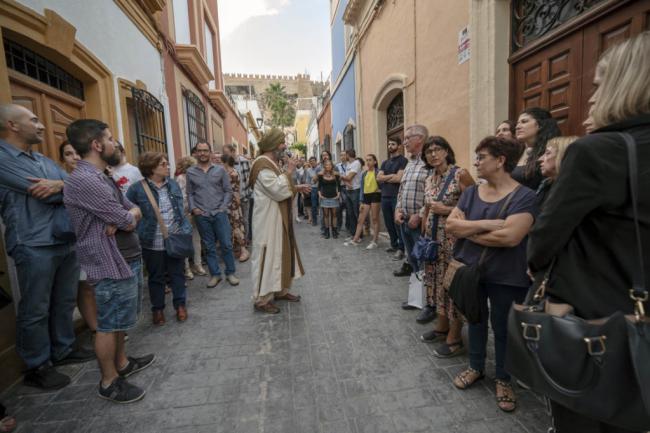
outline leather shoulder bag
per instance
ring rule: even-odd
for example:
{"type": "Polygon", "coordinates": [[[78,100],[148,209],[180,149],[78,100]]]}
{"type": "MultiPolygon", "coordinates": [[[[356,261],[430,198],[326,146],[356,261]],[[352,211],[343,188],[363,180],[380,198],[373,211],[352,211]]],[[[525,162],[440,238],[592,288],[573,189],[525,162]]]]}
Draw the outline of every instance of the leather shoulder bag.
{"type": "MultiPolygon", "coordinates": [[[[421,236],[414,246],[411,254],[417,261],[434,262],[437,260],[439,243],[437,239],[437,230],[439,217],[436,213],[433,217],[432,228],[432,237],[421,236]]],[[[458,167],[452,167],[444,182],[442,188],[436,198],[436,201],[441,201],[456,173],[458,167]]]]}
{"type": "Polygon", "coordinates": [[[506,370],[536,391],[565,407],[589,418],[634,431],[650,431],[650,320],[645,314],[643,303],[649,299],[644,272],[644,264],[638,214],[638,173],[635,142],[632,135],[620,134],[626,143],[629,163],[629,184],[636,235],[636,268],[632,276],[633,286],[629,291],[630,301],[634,306],[635,315],[625,315],[621,312],[594,320],[585,320],[575,315],[573,306],[563,303],[553,303],[546,295],[550,275],[555,263],[555,258],[538,287],[533,286],[525,304],[514,304],[509,313],[506,370]]]}
{"type": "MultiPolygon", "coordinates": [[[[482,270],[486,260],[486,255],[489,249],[488,247],[484,247],[477,263],[469,265],[463,263],[455,259],[451,260],[443,279],[443,285],[448,291],[455,305],[470,324],[480,323],[483,319],[484,310],[481,306],[478,293],[482,270]]],[[[520,186],[517,186],[508,196],[495,219],[501,219],[520,186]]],[[[478,195],[478,186],[476,189],[476,195],[478,195]]]]}
{"type": "Polygon", "coordinates": [[[184,258],[191,257],[193,253],[192,233],[169,233],[167,226],[165,224],[159,209],[158,205],[146,180],[142,180],[141,182],[150,203],[154,211],[163,236],[164,244],[166,253],[171,257],[176,258],[184,258]]]}

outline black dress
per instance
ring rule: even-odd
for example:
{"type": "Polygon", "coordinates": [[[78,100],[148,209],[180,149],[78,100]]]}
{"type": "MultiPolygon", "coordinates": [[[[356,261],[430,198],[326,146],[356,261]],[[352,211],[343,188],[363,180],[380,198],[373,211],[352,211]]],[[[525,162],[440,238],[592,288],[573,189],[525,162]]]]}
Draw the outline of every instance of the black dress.
{"type": "Polygon", "coordinates": [[[538,164],[536,170],[531,176],[527,177],[525,174],[525,166],[518,166],[511,172],[511,177],[519,183],[533,190],[533,191],[537,191],[541,183],[544,179],[538,164]]]}

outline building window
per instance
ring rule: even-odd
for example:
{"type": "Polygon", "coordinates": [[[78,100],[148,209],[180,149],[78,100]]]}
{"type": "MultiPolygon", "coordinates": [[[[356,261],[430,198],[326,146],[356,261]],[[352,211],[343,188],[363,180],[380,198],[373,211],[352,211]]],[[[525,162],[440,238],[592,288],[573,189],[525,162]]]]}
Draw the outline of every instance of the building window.
{"type": "Polygon", "coordinates": [[[200,98],[190,90],[184,89],[183,92],[183,98],[186,116],[187,148],[189,154],[192,148],[198,143],[207,141],[206,124],[206,115],[205,108],[200,98]]]}
{"type": "Polygon", "coordinates": [[[350,124],[348,124],[345,128],[343,134],[343,144],[344,150],[354,149],[355,148],[354,141],[354,126],[350,124]]]}
{"type": "Polygon", "coordinates": [[[175,40],[177,44],[191,44],[190,31],[189,8],[188,0],[173,0],[173,13],[175,33],[175,40]]]}
{"type": "Polygon", "coordinates": [[[387,138],[396,140],[401,143],[403,137],[404,121],[404,114],[403,95],[401,92],[396,96],[395,96],[388,106],[386,111],[387,131],[387,138]]]}
{"type": "Polygon", "coordinates": [[[4,39],[4,45],[7,67],[75,97],[84,101],[84,94],[83,83],[55,64],[32,51],[12,41],[4,39]]]}
{"type": "Polygon", "coordinates": [[[144,90],[133,87],[131,90],[133,97],[133,112],[135,123],[135,143],[138,154],[151,151],[167,153],[166,132],[165,124],[164,107],[162,103],[150,93],[144,90]]]}
{"type": "Polygon", "coordinates": [[[331,138],[329,134],[327,134],[324,139],[323,148],[329,152],[331,152],[331,138]]]}
{"type": "MultiPolygon", "coordinates": [[[[214,50],[213,43],[214,35],[211,29],[207,23],[206,23],[204,27],[205,41],[205,59],[208,66],[214,78],[215,77],[214,62],[214,50]]],[[[209,83],[209,89],[215,89],[215,80],[211,80],[209,83]]]]}

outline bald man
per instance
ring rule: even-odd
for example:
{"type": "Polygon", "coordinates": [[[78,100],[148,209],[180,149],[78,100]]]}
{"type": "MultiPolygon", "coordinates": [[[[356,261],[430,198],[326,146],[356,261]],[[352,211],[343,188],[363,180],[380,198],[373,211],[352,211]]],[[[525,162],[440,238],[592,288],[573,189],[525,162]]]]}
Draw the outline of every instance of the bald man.
{"type": "Polygon", "coordinates": [[[25,384],[44,389],[56,389],[66,386],[71,379],[55,370],[54,365],[87,361],[94,358],[93,352],[73,349],[75,338],[72,315],[75,307],[79,274],[79,266],[74,247],[74,236],[63,202],[62,188],[66,173],[50,159],[32,150],[33,146],[43,143],[44,126],[34,113],[24,107],[13,105],[0,105],[0,214],[6,227],[5,236],[6,250],[15,262],[21,295],[18,307],[16,349],[28,368],[24,380],[25,384]]]}

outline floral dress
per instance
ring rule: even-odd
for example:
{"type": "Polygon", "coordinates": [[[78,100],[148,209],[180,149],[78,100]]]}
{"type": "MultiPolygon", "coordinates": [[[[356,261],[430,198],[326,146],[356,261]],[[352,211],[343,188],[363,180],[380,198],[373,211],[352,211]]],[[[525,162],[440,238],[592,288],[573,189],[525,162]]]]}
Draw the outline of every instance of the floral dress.
{"type": "Polygon", "coordinates": [[[232,189],[232,199],[229,208],[229,219],[232,231],[233,249],[239,250],[238,249],[246,246],[245,225],[241,209],[240,192],[240,181],[238,172],[233,167],[227,167],[228,174],[230,175],[230,181],[232,189]]]}
{"type": "MultiPolygon", "coordinates": [[[[427,290],[427,300],[430,305],[436,305],[438,314],[445,316],[451,320],[462,320],[462,316],[455,307],[448,293],[443,287],[443,278],[449,263],[453,257],[453,249],[455,238],[447,234],[445,230],[447,215],[438,215],[436,239],[440,244],[438,250],[438,258],[436,262],[430,263],[425,263],[425,271],[424,284],[427,290]]],[[[445,173],[441,177],[435,173],[428,177],[425,182],[425,206],[431,205],[437,198],[446,178],[454,166],[450,165],[445,173]]],[[[442,204],[452,207],[456,206],[461,194],[461,187],[460,178],[465,170],[457,168],[453,178],[441,200],[442,204]]],[[[431,238],[434,213],[430,211],[426,225],[426,236],[431,238]]]]}

